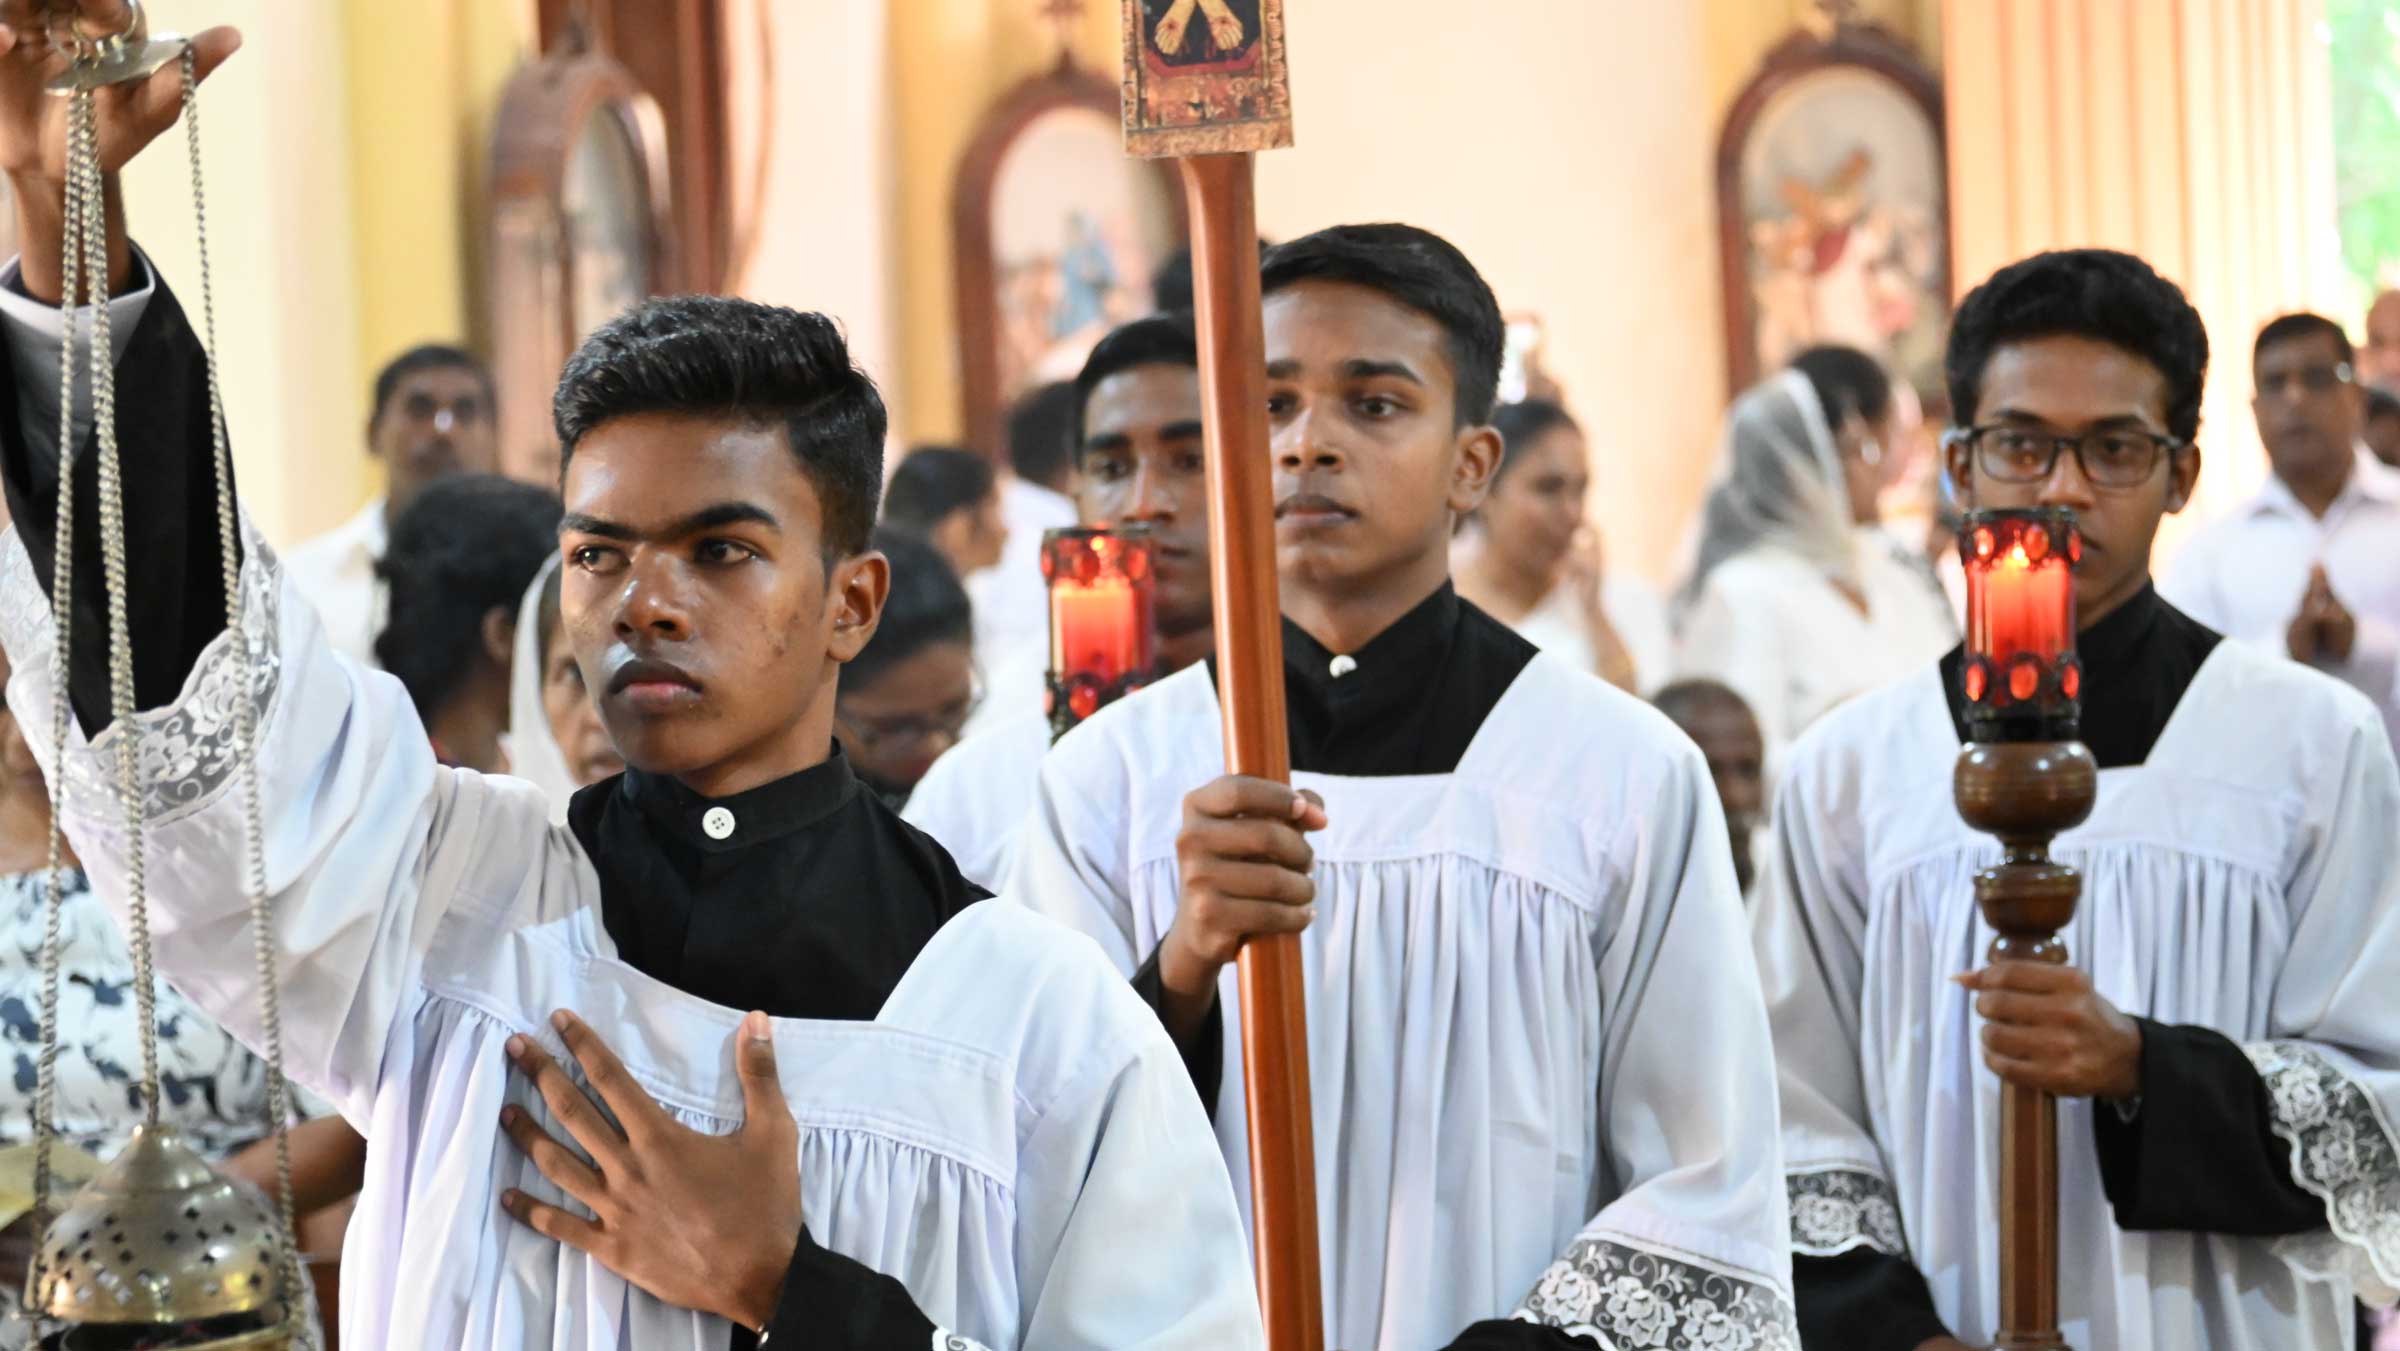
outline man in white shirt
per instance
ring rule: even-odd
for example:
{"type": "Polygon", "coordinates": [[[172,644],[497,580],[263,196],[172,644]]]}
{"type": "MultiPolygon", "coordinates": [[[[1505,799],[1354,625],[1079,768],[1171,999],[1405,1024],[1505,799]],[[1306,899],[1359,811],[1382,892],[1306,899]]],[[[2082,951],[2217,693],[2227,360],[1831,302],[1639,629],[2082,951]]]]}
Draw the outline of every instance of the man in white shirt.
{"type": "Polygon", "coordinates": [[[2357,364],[2362,382],[2371,387],[2387,389],[2400,389],[2400,290],[2387,289],[2378,293],[2368,311],[2365,322],[2366,339],[2357,364]]]}
{"type": "Polygon", "coordinates": [[[367,434],[369,455],[385,464],[386,490],[341,526],[290,548],[284,561],[286,572],[321,617],[326,636],[336,651],[366,665],[374,665],[372,645],[384,622],[386,591],[376,571],[385,549],[389,526],[424,487],[440,477],[462,472],[489,473],[497,469],[494,386],[488,370],[473,355],[455,346],[427,343],[408,350],[387,364],[377,377],[367,434]]]}
{"type": "Polygon", "coordinates": [[[2275,648],[2347,681],[2378,703],[2388,730],[2400,725],[2400,472],[2380,462],[2360,444],[2366,399],[2354,372],[2354,349],[2339,326],[2320,316],[2302,313],[2280,317],[2262,328],[2254,347],[2255,417],[2275,475],[2253,500],[2198,532],[2184,547],[2162,590],[2170,600],[2198,620],[2238,640],[2275,648]]]}

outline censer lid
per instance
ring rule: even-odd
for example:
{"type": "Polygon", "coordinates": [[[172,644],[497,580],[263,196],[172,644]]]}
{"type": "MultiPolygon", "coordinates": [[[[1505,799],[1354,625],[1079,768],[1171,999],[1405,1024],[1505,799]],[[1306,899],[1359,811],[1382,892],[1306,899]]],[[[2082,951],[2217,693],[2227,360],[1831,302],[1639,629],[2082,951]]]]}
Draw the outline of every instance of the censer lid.
{"type": "Polygon", "coordinates": [[[36,1260],[35,1305],[50,1317],[82,1323],[178,1324],[253,1312],[280,1318],[285,1296],[276,1220],[261,1195],[218,1174],[167,1125],[144,1125],[94,1180],[74,1196],[46,1232],[36,1260]]]}

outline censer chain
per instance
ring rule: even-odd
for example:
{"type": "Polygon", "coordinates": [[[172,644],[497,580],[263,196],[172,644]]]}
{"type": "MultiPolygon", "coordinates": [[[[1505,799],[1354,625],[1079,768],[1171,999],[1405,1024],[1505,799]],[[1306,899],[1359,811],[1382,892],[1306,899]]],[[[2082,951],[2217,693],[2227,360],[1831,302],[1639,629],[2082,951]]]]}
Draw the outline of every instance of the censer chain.
{"type": "MultiPolygon", "coordinates": [[[[36,1203],[45,1223],[51,1212],[59,951],[63,889],[63,833],[73,609],[75,396],[79,363],[88,370],[97,457],[96,472],[109,631],[112,724],[117,730],[117,791],[124,814],[127,904],[142,1052],[144,1123],[155,1127],[159,1111],[154,965],[146,891],[143,820],[129,625],[121,461],[117,443],[105,208],[94,93],[87,88],[69,95],[62,301],[68,333],[62,351],[59,497],[54,560],[53,742],[60,760],[53,782],[44,950],[43,1045],[37,1084],[36,1203]],[[75,318],[79,304],[88,319],[86,361],[77,362],[75,318]]],[[[283,1072],[281,1020],[268,904],[257,761],[257,650],[241,620],[239,529],[217,356],[197,104],[195,52],[187,46],[181,55],[182,101],[194,205],[224,595],[236,657],[236,789],[244,810],[244,885],[254,939],[276,1160],[278,1243],[288,1323],[304,1345],[302,1270],[296,1246],[289,1140],[290,1086],[283,1072]]]]}

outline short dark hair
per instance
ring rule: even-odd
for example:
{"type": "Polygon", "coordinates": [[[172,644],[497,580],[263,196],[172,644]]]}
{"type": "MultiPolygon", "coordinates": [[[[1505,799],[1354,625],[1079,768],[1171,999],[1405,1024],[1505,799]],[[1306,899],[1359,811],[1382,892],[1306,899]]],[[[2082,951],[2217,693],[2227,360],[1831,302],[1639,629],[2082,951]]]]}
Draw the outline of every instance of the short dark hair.
{"type": "Polygon", "coordinates": [[[1073,420],[1070,445],[1079,447],[1083,440],[1089,403],[1096,388],[1107,379],[1131,369],[1147,365],[1170,365],[1195,369],[1199,361],[1194,323],[1189,313],[1175,312],[1139,318],[1108,333],[1094,348],[1070,386],[1073,399],[1073,420]]]}
{"type": "Polygon", "coordinates": [[[2062,335],[2079,336],[2112,345],[2151,364],[2167,383],[2166,431],[2187,442],[2197,435],[2209,350],[2204,324],[2181,290],[2138,257],[2109,249],[2075,249],[2040,253],[2002,268],[1964,297],[1953,318],[1944,363],[1953,416],[1962,426],[1976,420],[1983,376],[1993,353],[2004,344],[2062,335]]]}
{"type": "Polygon", "coordinates": [[[2369,421],[2390,417],[2400,417],[2400,396],[2379,386],[2367,385],[2366,390],[2366,403],[2365,418],[2369,421]]]}
{"type": "Polygon", "coordinates": [[[459,654],[479,648],[484,617],[497,608],[514,619],[526,588],[558,545],[560,501],[547,490],[497,475],[458,473],[429,484],[398,516],[376,570],[389,589],[386,624],[373,645],[378,663],[402,682],[421,717],[431,717],[448,701],[471,666],[459,654]]]}
{"type": "MultiPolygon", "coordinates": [[[[1195,302],[1194,261],[1190,248],[1186,246],[1175,249],[1154,269],[1151,279],[1154,312],[1171,313],[1193,310],[1195,302]]],[[[1262,261],[1275,245],[1263,235],[1259,240],[1259,250],[1262,261]]]]}
{"type": "Polygon", "coordinates": [[[874,532],[873,547],[887,556],[891,585],[875,633],[863,649],[843,668],[842,686],[852,689],[873,683],[890,669],[929,646],[946,641],[972,644],[973,616],[969,596],[948,561],[929,544],[914,535],[886,526],[874,532]]]}
{"type": "Polygon", "coordinates": [[[1853,413],[1871,424],[1881,422],[1890,412],[1893,400],[1892,376],[1872,355],[1851,346],[1824,344],[1807,348],[1791,359],[1788,366],[1808,379],[1831,426],[1838,427],[1853,413]]]}
{"type": "Polygon", "coordinates": [[[1269,294],[1300,282],[1320,280],[1367,286],[1436,321],[1444,331],[1454,372],[1456,426],[1486,424],[1493,412],[1505,343],[1505,326],[1493,291],[1462,252],[1439,236],[1415,226],[1385,223],[1330,227],[1272,248],[1263,263],[1262,290],[1269,294]]]}
{"type": "Polygon", "coordinates": [[[872,379],[853,363],[841,331],[823,315],[726,297],[680,296],[647,300],[596,330],[567,362],[552,407],[562,449],[562,476],[580,440],[606,421],[644,413],[719,415],[781,429],[820,499],[828,558],[863,553],[874,525],[887,423],[886,409],[872,379]]]}
{"type": "Polygon", "coordinates": [[[1023,395],[1010,410],[1005,429],[1006,455],[1019,479],[1053,488],[1063,481],[1073,466],[1079,426],[1079,405],[1073,384],[1061,381],[1043,385],[1023,395]]]}
{"type": "Polygon", "coordinates": [[[2337,322],[2314,312],[2297,312],[2281,315],[2271,320],[2259,330],[2253,346],[2253,368],[2271,346],[2317,336],[2329,337],[2343,364],[2355,363],[2355,349],[2345,330],[2337,322]]]}
{"type": "Polygon", "coordinates": [[[994,492],[996,477],[990,461],[973,451],[951,446],[920,446],[902,458],[884,495],[884,518],[892,529],[923,537],[955,512],[972,508],[994,492]]]}
{"type": "Polygon", "coordinates": [[[427,370],[462,369],[474,375],[481,386],[487,402],[496,401],[496,387],[490,371],[480,359],[462,347],[448,344],[426,343],[408,349],[385,364],[375,378],[370,423],[379,421],[402,381],[412,374],[427,370]]]}
{"type": "Polygon", "coordinates": [[[1520,460],[1523,450],[1549,433],[1560,428],[1579,430],[1578,423],[1564,407],[1553,401],[1537,398],[1530,398],[1519,402],[1501,405],[1492,414],[1490,423],[1501,435],[1503,443],[1502,459],[1493,479],[1495,485],[1520,460]]]}
{"type": "Polygon", "coordinates": [[[1738,709],[1755,719],[1755,713],[1737,691],[1718,681],[1702,678],[1688,678],[1673,682],[1659,689],[1651,698],[1652,705],[1672,720],[1681,723],[1684,718],[1711,704],[1738,709]]]}

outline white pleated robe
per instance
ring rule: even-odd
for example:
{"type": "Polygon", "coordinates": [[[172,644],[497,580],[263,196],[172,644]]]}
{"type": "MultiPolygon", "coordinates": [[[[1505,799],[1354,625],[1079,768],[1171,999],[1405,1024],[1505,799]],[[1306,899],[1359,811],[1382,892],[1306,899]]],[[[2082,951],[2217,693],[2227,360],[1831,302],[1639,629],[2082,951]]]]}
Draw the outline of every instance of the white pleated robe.
{"type": "MultiPolygon", "coordinates": [[[[731,1331],[721,1320],[663,1305],[591,1260],[514,1222],[497,1205],[504,1187],[572,1206],[501,1135],[497,1113],[512,1102],[567,1140],[502,1046],[520,1032],[572,1067],[547,1014],[572,1007],[612,1045],[637,1081],[686,1126],[723,1133],[743,1116],[730,1039],[742,1015],[663,986],[615,959],[590,862],[532,784],[439,767],[397,681],[336,659],[264,544],[250,536],[239,625],[264,660],[252,696],[261,717],[265,841],[288,1073],[327,1096],[371,1141],[366,1187],[345,1248],[341,1335],[350,1349],[723,1351],[731,1331]]],[[[1086,942],[1015,907],[984,902],[948,924],[921,954],[874,1022],[777,1021],[781,1081],[801,1127],[802,1212],[819,1243],[900,1281],[939,1331],[933,1348],[1238,1348],[1264,1345],[1231,1190],[1178,1057],[1151,1014],[1086,942]]],[[[205,650],[175,703],[140,715],[151,913],[161,971],[253,1046],[262,1027],[241,867],[243,805],[233,783],[236,651],[230,631],[205,650]]],[[[53,673],[49,607],[13,529],[0,542],[0,628],[15,668],[7,696],[48,772],[61,768],[49,736],[53,673]]],[[[66,824],[102,895],[121,907],[125,877],[112,728],[93,745],[71,732],[66,824]]]]}
{"type": "MultiPolygon", "coordinates": [[[[2119,1230],[2102,1186],[2088,1098],[2059,1103],[2062,1331],[2073,1346],[2095,1351],[2347,1351],[2353,1292],[2388,1299],[2400,1272],[2400,867],[2400,779],[2374,709],[2353,691],[2297,665],[2224,642],[2204,662],[2143,765],[2103,770],[2091,820],[2057,840],[2053,856],[2082,870],[2084,894],[2063,939],[2069,957],[2116,1008],[2169,1025],[2204,1025],[2242,1045],[2266,1079],[2297,1184],[2331,1203],[2330,1230],[2280,1239],[2119,1230]]],[[[1773,848],[1763,863],[1755,936],[1781,1063],[1785,1144],[1797,1252],[1826,1257],[1863,1246],[1909,1257],[1925,1275],[1943,1321],[1967,1342],[1988,1342],[1998,1321],[1998,1078],[1983,1063],[1972,997],[1949,977],[1983,967],[1992,937],[1973,900],[1973,874],[2000,861],[1999,845],[1958,819],[1950,784],[1960,745],[1935,665],[1836,711],[1796,745],[1776,806],[1773,848]]]]}
{"type": "MultiPolygon", "coordinates": [[[[1332,824],[1314,837],[1317,917],[1303,938],[1327,1346],[1352,1351],[1432,1351],[1476,1321],[1513,1315],[1592,1334],[1607,1348],[1794,1348],[1769,1042],[1720,811],[1701,755],[1659,714],[1551,655],[1537,655],[1515,679],[1452,774],[1393,777],[1293,776],[1324,797],[1332,824]]],[[[1016,895],[1092,935],[1127,974],[1151,954],[1174,918],[1180,884],[1174,846],[1184,794],[1225,772],[1219,707],[1209,669],[1197,665],[1098,713],[1051,750],[1011,886],[1016,895]]],[[[1234,970],[1221,981],[1225,1058],[1214,1121],[1247,1216],[1249,1160],[1234,970]]]]}

